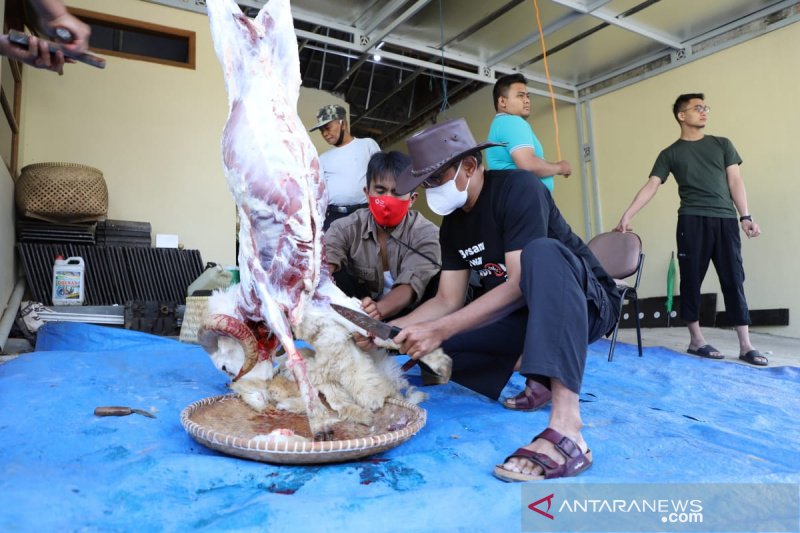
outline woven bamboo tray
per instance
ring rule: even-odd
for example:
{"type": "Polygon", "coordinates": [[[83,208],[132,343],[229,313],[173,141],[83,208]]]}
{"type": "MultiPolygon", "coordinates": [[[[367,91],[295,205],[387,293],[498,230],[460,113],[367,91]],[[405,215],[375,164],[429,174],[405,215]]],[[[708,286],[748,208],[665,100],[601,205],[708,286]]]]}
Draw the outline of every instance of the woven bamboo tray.
{"type": "Polygon", "coordinates": [[[204,446],[229,455],[262,462],[282,464],[315,464],[339,462],[357,459],[382,452],[398,446],[412,437],[425,425],[427,412],[423,409],[405,401],[389,399],[383,407],[375,413],[373,425],[369,427],[350,422],[341,422],[334,425],[333,436],[335,440],[325,441],[287,442],[268,442],[256,438],[281,428],[292,429],[296,434],[310,438],[311,434],[307,419],[304,415],[275,410],[259,413],[248,406],[234,393],[208,398],[190,404],[181,412],[181,423],[189,435],[204,446]]]}

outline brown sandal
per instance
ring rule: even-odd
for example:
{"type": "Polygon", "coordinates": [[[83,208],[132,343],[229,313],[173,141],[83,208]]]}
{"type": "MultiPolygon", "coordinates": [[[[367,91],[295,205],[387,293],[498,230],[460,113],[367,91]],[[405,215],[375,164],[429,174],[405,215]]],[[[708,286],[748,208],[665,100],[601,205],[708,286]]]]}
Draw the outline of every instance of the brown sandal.
{"type": "Polygon", "coordinates": [[[528,379],[527,378],[524,390],[514,397],[506,398],[503,402],[503,406],[508,409],[526,412],[536,411],[549,403],[552,395],[550,390],[538,382],[528,379]]]}
{"type": "Polygon", "coordinates": [[[576,476],[592,466],[592,454],[590,449],[583,453],[575,441],[548,427],[533,440],[541,438],[554,444],[556,451],[565,458],[565,464],[559,464],[546,454],[531,451],[521,447],[503,461],[504,465],[510,458],[521,458],[529,460],[541,467],[543,474],[532,475],[507,470],[501,465],[496,465],[493,472],[496,477],[507,482],[520,482],[576,476]]]}

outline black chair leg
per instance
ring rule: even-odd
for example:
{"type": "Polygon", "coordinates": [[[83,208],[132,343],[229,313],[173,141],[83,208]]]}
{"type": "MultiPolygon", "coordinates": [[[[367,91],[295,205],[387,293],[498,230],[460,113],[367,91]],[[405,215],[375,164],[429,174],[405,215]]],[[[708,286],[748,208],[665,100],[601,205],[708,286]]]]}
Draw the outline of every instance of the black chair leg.
{"type": "Polygon", "coordinates": [[[631,298],[634,308],[636,316],[635,315],[638,348],[639,357],[643,356],[642,340],[641,336],[640,317],[638,298],[638,295],[634,292],[631,298]]]}
{"type": "Polygon", "coordinates": [[[617,322],[614,329],[612,337],[611,344],[608,357],[608,361],[611,362],[613,358],[613,355],[617,339],[620,322],[622,318],[622,310],[624,305],[626,292],[623,292],[621,296],[620,309],[617,322]]]}

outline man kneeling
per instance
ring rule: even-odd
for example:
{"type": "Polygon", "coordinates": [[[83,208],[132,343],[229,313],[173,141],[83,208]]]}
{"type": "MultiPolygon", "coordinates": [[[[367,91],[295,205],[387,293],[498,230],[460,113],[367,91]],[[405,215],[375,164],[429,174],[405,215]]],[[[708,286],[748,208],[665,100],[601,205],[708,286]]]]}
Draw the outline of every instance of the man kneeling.
{"type": "Polygon", "coordinates": [[[614,281],[563,218],[545,186],[527,170],[484,171],[479,150],[496,143],[476,143],[463,118],[434,125],[406,140],[413,165],[397,178],[397,193],[409,192],[421,184],[427,189],[427,201],[432,210],[444,217],[440,231],[442,270],[436,295],[409,314],[393,322],[403,329],[394,339],[406,354],[415,359],[440,346],[453,358],[452,380],[497,400],[522,352],[520,372],[530,380],[552,390],[552,408],[548,427],[494,469],[495,476],[506,481],[523,481],[576,475],[591,466],[592,456],[581,433],[582,425],[578,396],[583,376],[588,344],[614,328],[620,302],[614,281]],[[465,305],[470,269],[480,277],[482,293],[465,305]]]}
{"type": "Polygon", "coordinates": [[[397,151],[373,153],[367,167],[365,192],[369,201],[369,207],[360,209],[348,216],[334,221],[325,234],[327,260],[337,286],[349,296],[361,298],[364,311],[377,320],[391,319],[409,311],[434,292],[440,265],[440,253],[437,227],[416,211],[409,210],[417,196],[415,192],[407,191],[401,194],[396,191],[396,176],[410,165],[409,157],[397,151]]]}

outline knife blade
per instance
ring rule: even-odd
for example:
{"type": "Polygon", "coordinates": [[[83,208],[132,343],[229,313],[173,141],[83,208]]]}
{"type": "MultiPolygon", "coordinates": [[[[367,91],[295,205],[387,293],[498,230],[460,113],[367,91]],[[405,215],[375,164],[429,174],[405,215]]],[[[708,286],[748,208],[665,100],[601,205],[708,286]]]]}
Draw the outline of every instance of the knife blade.
{"type": "Polygon", "coordinates": [[[345,318],[370,333],[381,339],[390,339],[396,336],[401,330],[399,328],[374,319],[368,315],[337,304],[331,304],[332,308],[345,318]]]}
{"type": "Polygon", "coordinates": [[[95,416],[127,416],[131,414],[139,414],[151,418],[156,418],[156,416],[147,411],[140,409],[132,408],[125,406],[102,406],[96,408],[94,412],[95,416]]]}
{"type": "MultiPolygon", "coordinates": [[[[66,50],[58,43],[53,42],[41,39],[47,43],[50,53],[54,53],[60,49],[66,57],[88,64],[97,68],[105,68],[106,62],[104,58],[87,53],[76,53],[66,50]]],[[[28,47],[29,35],[12,29],[8,34],[8,39],[10,43],[23,47],[28,47]]]]}

